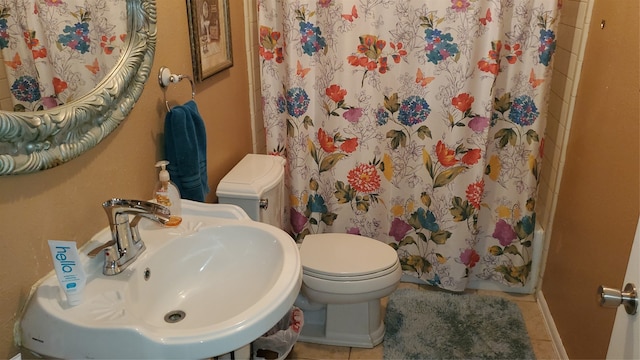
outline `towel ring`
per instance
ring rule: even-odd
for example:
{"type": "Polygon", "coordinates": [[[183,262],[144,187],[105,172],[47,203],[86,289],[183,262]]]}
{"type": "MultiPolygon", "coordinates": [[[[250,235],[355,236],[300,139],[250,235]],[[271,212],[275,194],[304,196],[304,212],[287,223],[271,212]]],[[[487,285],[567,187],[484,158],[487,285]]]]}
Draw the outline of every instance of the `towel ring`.
{"type": "Polygon", "coordinates": [[[161,67],[158,75],[158,79],[160,86],[163,90],[165,104],[168,111],[171,111],[168,101],[166,97],[166,91],[169,84],[173,83],[175,84],[179,82],[183,79],[188,79],[191,85],[192,93],[192,100],[195,100],[195,96],[196,92],[195,89],[195,85],[192,79],[188,75],[176,74],[172,74],[169,68],[165,67],[161,67]]]}

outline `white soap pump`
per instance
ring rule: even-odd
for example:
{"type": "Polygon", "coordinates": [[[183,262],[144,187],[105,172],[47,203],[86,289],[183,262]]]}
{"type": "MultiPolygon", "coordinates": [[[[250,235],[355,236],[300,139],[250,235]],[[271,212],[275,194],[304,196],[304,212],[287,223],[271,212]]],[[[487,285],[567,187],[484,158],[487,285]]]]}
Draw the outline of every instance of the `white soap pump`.
{"type": "Polygon", "coordinates": [[[170,220],[164,225],[169,226],[176,226],[180,224],[182,220],[181,213],[181,198],[180,193],[175,184],[170,181],[170,175],[166,168],[169,163],[167,160],[162,160],[157,162],[155,166],[161,168],[159,175],[159,179],[155,187],[153,195],[154,200],[159,204],[169,207],[171,213],[170,220]]]}

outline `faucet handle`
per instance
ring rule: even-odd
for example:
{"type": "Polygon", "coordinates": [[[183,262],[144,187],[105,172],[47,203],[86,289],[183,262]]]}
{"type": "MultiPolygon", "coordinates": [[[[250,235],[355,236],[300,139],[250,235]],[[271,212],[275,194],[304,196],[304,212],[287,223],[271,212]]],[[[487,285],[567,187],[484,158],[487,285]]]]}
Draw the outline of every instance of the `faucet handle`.
{"type": "Polygon", "coordinates": [[[96,256],[102,251],[107,248],[112,246],[115,245],[115,240],[111,240],[91,250],[87,255],[88,257],[92,258],[96,256]]]}
{"type": "Polygon", "coordinates": [[[120,253],[116,250],[115,242],[113,246],[109,246],[104,249],[105,259],[103,270],[103,274],[108,275],[115,275],[119,273],[124,269],[119,265],[120,253]]]}
{"type": "Polygon", "coordinates": [[[104,275],[113,275],[117,274],[122,270],[120,265],[118,264],[118,260],[120,257],[118,252],[116,249],[116,240],[111,240],[91,250],[87,255],[88,257],[93,258],[103,251],[105,257],[104,261],[103,270],[104,275]]]}

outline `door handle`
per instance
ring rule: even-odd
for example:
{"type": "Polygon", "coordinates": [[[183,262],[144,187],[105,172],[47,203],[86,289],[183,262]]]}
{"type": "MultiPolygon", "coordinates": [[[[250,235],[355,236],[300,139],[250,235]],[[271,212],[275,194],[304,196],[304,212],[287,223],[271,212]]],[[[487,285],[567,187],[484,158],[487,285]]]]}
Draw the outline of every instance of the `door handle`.
{"type": "Polygon", "coordinates": [[[631,315],[637,314],[638,302],[637,289],[633,283],[627,283],[623,291],[606,287],[599,285],[598,292],[600,299],[600,306],[615,308],[623,304],[626,312],[631,315]]]}

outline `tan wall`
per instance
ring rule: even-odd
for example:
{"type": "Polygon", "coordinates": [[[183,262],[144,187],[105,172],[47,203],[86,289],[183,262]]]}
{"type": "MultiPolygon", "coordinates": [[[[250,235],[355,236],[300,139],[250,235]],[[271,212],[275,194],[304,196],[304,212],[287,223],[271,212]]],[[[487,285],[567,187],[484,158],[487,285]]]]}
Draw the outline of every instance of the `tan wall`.
{"type": "Polygon", "coordinates": [[[640,209],[640,124],[638,95],[640,90],[638,21],[639,7],[637,0],[618,0],[614,7],[604,0],[596,0],[593,13],[576,101],[552,231],[542,290],[569,358],[605,358],[615,314],[615,310],[599,308],[595,294],[599,284],[621,287],[640,209]],[[600,19],[606,20],[606,28],[600,29],[600,19]]]}
{"type": "MultiPolygon", "coordinates": [[[[0,177],[0,250],[2,257],[0,264],[0,278],[2,282],[0,296],[0,358],[10,358],[18,351],[12,344],[14,323],[33,283],[52,269],[52,265],[47,244],[48,239],[74,240],[81,246],[95,233],[107,225],[107,219],[100,205],[105,200],[112,197],[149,199],[156,177],[155,162],[162,157],[164,108],[163,95],[156,78],[160,66],[167,66],[175,73],[192,74],[186,1],[157,1],[158,31],[157,49],[151,76],[139,101],[125,122],[100,144],[78,158],[58,167],[38,173],[18,176],[0,177]]],[[[207,201],[215,202],[215,186],[224,174],[247,153],[252,151],[244,25],[243,1],[231,0],[230,5],[234,66],[205,80],[196,87],[196,101],[206,123],[208,143],[208,172],[211,189],[207,201]]],[[[191,93],[188,80],[169,87],[167,94],[169,100],[183,102],[189,99],[191,93]]]]}

